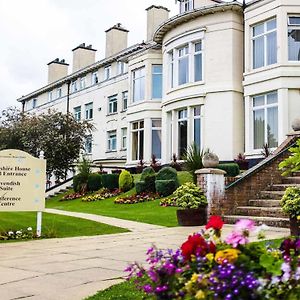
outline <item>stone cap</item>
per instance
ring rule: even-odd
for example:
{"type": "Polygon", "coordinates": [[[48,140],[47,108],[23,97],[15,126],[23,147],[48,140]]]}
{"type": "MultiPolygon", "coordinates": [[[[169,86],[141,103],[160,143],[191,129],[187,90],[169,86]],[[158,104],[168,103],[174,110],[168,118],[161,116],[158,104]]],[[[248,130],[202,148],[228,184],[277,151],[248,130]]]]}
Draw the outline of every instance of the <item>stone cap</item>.
{"type": "Polygon", "coordinates": [[[66,60],[63,59],[59,60],[61,59],[57,58],[53,60],[46,65],[48,65],[52,64],[52,63],[64,65],[69,66],[69,64],[64,61],[66,60]]]}
{"type": "Polygon", "coordinates": [[[196,169],[195,174],[199,175],[197,174],[210,174],[225,175],[226,173],[226,171],[220,169],[214,168],[203,168],[201,169],[197,170],[196,169]]]}
{"type": "Polygon", "coordinates": [[[169,12],[171,11],[167,8],[163,6],[151,5],[150,7],[146,8],[146,11],[151,10],[153,8],[167,10],[165,11],[169,12]]]}
{"type": "Polygon", "coordinates": [[[294,131],[292,132],[287,134],[287,136],[299,136],[300,135],[300,131],[294,131]]]}

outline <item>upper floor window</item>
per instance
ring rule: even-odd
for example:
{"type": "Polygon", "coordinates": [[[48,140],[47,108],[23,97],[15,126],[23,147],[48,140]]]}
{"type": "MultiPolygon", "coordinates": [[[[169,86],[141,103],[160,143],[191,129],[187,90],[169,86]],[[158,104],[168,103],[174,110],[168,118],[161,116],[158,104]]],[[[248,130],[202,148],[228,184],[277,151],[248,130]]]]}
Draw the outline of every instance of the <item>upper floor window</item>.
{"type": "Polygon", "coordinates": [[[253,69],[258,68],[277,63],[277,29],[276,19],[272,19],[256,25],[252,27],[252,38],[253,60],[253,69]]]}
{"type": "Polygon", "coordinates": [[[125,62],[121,61],[120,60],[117,64],[118,75],[122,75],[121,74],[125,73],[125,62]]]}
{"type": "Polygon", "coordinates": [[[161,99],[162,97],[162,65],[152,65],[152,99],[161,99]]]}
{"type": "Polygon", "coordinates": [[[182,13],[193,10],[194,6],[194,0],[180,0],[180,13],[182,13]]]}
{"type": "Polygon", "coordinates": [[[85,104],[85,119],[88,120],[93,119],[93,103],[91,102],[92,103],[85,104]]]}
{"type": "Polygon", "coordinates": [[[87,135],[89,136],[86,136],[84,145],[84,149],[86,154],[92,154],[92,135],[87,135]]]}
{"type": "Polygon", "coordinates": [[[32,101],[32,107],[33,109],[37,107],[37,100],[35,97],[32,101]]]}
{"type": "Polygon", "coordinates": [[[98,72],[93,72],[92,75],[92,85],[97,84],[99,81],[98,76],[98,72]]]}
{"type": "Polygon", "coordinates": [[[200,42],[198,42],[193,45],[194,47],[194,81],[202,81],[202,43],[200,42]]]}
{"type": "Polygon", "coordinates": [[[133,102],[144,100],[145,96],[145,67],[143,67],[138,69],[137,69],[132,72],[132,76],[133,92],[133,102]]]}
{"type": "Polygon", "coordinates": [[[128,91],[124,91],[123,93],[122,91],[122,110],[127,110],[128,104],[128,91]]]}
{"type": "Polygon", "coordinates": [[[189,80],[189,47],[188,45],[178,49],[178,85],[184,84],[188,82],[189,80]]]}
{"type": "Polygon", "coordinates": [[[84,89],[86,86],[86,82],[85,77],[81,77],[83,78],[80,78],[80,89],[84,89]]]}
{"type": "Polygon", "coordinates": [[[63,97],[62,96],[62,87],[58,87],[60,88],[57,88],[57,93],[56,97],[59,98],[63,97]]]}
{"type": "Polygon", "coordinates": [[[288,43],[289,61],[300,61],[300,16],[289,16],[288,19],[288,43]]]}
{"type": "Polygon", "coordinates": [[[127,128],[125,127],[126,128],[121,128],[121,148],[122,150],[127,148],[127,128]]]}
{"type": "Polygon", "coordinates": [[[110,151],[116,151],[117,149],[117,135],[116,130],[112,130],[114,131],[109,131],[108,133],[108,137],[107,150],[110,151]]]}
{"type": "Polygon", "coordinates": [[[117,95],[113,95],[113,96],[108,97],[108,113],[110,114],[117,113],[117,95]]]}
{"type": "Polygon", "coordinates": [[[53,100],[53,91],[50,91],[48,94],[48,100],[49,102],[53,100]]]}
{"type": "Polygon", "coordinates": [[[74,80],[71,84],[71,92],[73,93],[77,91],[77,82],[75,81],[74,80]]]}
{"type": "Polygon", "coordinates": [[[111,65],[107,66],[104,68],[104,80],[108,80],[111,76],[111,65]]]}
{"type": "Polygon", "coordinates": [[[81,119],[81,106],[77,106],[79,107],[75,107],[74,110],[74,117],[76,121],[80,121],[81,119]]]}

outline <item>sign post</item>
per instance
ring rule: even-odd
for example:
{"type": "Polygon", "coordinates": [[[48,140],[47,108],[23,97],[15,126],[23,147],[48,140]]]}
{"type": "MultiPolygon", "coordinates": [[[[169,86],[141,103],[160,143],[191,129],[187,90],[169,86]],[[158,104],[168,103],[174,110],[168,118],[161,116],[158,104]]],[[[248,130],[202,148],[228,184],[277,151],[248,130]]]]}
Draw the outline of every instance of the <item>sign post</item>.
{"type": "Polygon", "coordinates": [[[46,169],[46,162],[44,159],[44,154],[42,150],[39,159],[32,156],[25,152],[18,150],[4,150],[0,152],[0,211],[14,212],[15,211],[33,211],[37,212],[37,236],[41,236],[42,212],[45,208],[45,191],[46,169]]]}

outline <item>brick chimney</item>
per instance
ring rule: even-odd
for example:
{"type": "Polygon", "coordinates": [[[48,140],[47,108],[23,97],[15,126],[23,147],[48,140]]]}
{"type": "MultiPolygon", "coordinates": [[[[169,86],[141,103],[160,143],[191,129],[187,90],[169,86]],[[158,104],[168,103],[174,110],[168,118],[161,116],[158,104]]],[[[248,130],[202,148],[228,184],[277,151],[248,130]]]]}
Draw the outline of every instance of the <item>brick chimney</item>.
{"type": "Polygon", "coordinates": [[[64,59],[60,60],[61,59],[57,58],[56,59],[48,63],[48,84],[49,84],[58,80],[68,75],[68,68],[69,64],[66,63],[64,59]]]}
{"type": "Polygon", "coordinates": [[[93,49],[91,45],[86,46],[85,43],[83,43],[81,44],[72,50],[73,52],[73,72],[75,72],[94,63],[95,63],[95,54],[97,50],[93,49]]]}
{"type": "Polygon", "coordinates": [[[105,31],[106,33],[106,48],[105,57],[108,57],[113,55],[127,48],[128,37],[128,33],[129,31],[123,27],[120,23],[119,23],[105,31]]]}
{"type": "Polygon", "coordinates": [[[152,5],[146,9],[147,13],[147,41],[149,41],[153,39],[153,35],[156,30],[159,26],[161,24],[166,21],[169,17],[169,12],[170,12],[168,8],[162,6],[158,6],[152,5]]]}

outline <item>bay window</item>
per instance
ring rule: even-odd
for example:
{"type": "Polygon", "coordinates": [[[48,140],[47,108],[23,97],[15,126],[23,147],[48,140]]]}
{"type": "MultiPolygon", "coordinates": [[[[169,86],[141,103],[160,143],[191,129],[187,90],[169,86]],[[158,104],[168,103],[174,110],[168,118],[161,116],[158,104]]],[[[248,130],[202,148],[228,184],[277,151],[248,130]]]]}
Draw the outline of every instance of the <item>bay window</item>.
{"type": "Polygon", "coordinates": [[[193,118],[194,118],[193,122],[194,124],[193,129],[193,133],[194,143],[199,147],[197,148],[201,149],[201,106],[197,106],[193,108],[193,114],[194,112],[193,118]]]}
{"type": "Polygon", "coordinates": [[[159,159],[161,158],[161,119],[153,119],[151,120],[152,124],[152,155],[156,155],[154,156],[159,159]]]}
{"type": "Polygon", "coordinates": [[[289,16],[288,19],[288,56],[289,61],[300,61],[300,16],[289,16]]]}
{"type": "Polygon", "coordinates": [[[133,94],[133,102],[141,101],[144,100],[145,96],[145,67],[144,67],[137,69],[132,72],[132,76],[133,94]]]}
{"type": "Polygon", "coordinates": [[[202,43],[200,42],[198,42],[194,44],[194,81],[201,81],[202,79],[202,43]]]}
{"type": "Polygon", "coordinates": [[[152,99],[161,99],[162,97],[162,65],[152,65],[152,99]]]}
{"type": "Polygon", "coordinates": [[[144,121],[139,121],[132,123],[131,131],[132,137],[132,160],[140,160],[144,158],[144,121]]]}
{"type": "Polygon", "coordinates": [[[189,47],[188,45],[178,49],[178,85],[181,85],[187,83],[189,80],[189,47]]]}
{"type": "Polygon", "coordinates": [[[178,111],[178,154],[180,159],[183,159],[183,157],[185,153],[187,148],[187,144],[188,140],[187,141],[188,133],[188,122],[187,109],[183,109],[183,110],[178,111]]]}

